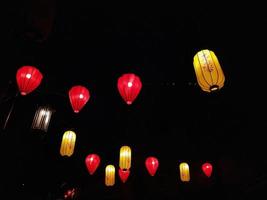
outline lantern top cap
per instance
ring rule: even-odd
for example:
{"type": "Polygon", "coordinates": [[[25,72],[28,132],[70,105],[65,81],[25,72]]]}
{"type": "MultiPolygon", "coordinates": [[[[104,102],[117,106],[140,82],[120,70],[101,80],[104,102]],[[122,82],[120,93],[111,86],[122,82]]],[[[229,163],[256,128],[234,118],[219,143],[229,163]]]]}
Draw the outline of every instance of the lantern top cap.
{"type": "Polygon", "coordinates": [[[197,55],[203,52],[208,52],[215,55],[214,51],[207,49],[203,49],[198,51],[197,52],[194,57],[199,56],[197,55]]]}
{"type": "Polygon", "coordinates": [[[121,148],[130,148],[130,146],[126,145],[122,145],[121,148]]]}
{"type": "Polygon", "coordinates": [[[75,134],[75,132],[71,130],[68,130],[63,133],[70,133],[68,132],[73,133],[75,134]]]}

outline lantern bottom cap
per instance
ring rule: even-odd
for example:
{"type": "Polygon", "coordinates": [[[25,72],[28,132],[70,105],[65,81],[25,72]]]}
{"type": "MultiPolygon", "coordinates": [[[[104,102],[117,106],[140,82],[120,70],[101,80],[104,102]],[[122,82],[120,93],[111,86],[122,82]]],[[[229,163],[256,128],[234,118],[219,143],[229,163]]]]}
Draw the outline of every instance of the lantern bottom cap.
{"type": "Polygon", "coordinates": [[[22,95],[24,96],[28,94],[25,92],[21,92],[21,96],[22,95]]]}
{"type": "Polygon", "coordinates": [[[129,105],[133,104],[132,103],[132,101],[127,101],[126,103],[129,105]]]}
{"type": "Polygon", "coordinates": [[[220,88],[219,87],[218,85],[214,85],[210,87],[210,91],[213,91],[211,92],[216,91],[220,88]]]}

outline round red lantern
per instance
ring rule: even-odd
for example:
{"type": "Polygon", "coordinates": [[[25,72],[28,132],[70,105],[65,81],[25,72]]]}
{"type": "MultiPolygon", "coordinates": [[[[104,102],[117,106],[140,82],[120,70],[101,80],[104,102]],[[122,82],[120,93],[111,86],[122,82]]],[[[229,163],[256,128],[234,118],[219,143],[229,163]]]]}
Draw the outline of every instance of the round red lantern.
{"type": "Polygon", "coordinates": [[[86,166],[88,171],[90,174],[91,175],[95,172],[98,167],[100,163],[100,157],[96,154],[90,154],[86,157],[85,162],[86,166]]]}
{"type": "Polygon", "coordinates": [[[77,86],[73,86],[69,91],[69,96],[70,102],[74,112],[77,113],[84,107],[88,100],[89,100],[90,96],[89,90],[86,87],[78,85],[77,86]]]}
{"type": "Polygon", "coordinates": [[[119,169],[119,176],[123,183],[125,183],[127,180],[130,174],[130,170],[128,169],[129,170],[125,169],[119,169]]]}
{"type": "Polygon", "coordinates": [[[142,82],[141,82],[139,77],[136,75],[132,73],[126,73],[128,74],[124,74],[118,79],[117,86],[117,87],[121,96],[128,105],[132,104],[138,95],[142,87],[142,82]]]}
{"type": "Polygon", "coordinates": [[[154,157],[148,157],[145,162],[146,167],[148,171],[151,176],[154,176],[158,168],[159,164],[158,159],[154,157]]]}
{"type": "Polygon", "coordinates": [[[211,164],[209,163],[204,163],[202,166],[202,170],[207,177],[210,177],[212,173],[213,168],[211,164]]]}
{"type": "Polygon", "coordinates": [[[36,68],[32,66],[23,66],[17,70],[16,78],[18,87],[20,91],[21,95],[26,95],[28,94],[37,88],[40,84],[42,80],[43,76],[40,71],[36,68]]]}

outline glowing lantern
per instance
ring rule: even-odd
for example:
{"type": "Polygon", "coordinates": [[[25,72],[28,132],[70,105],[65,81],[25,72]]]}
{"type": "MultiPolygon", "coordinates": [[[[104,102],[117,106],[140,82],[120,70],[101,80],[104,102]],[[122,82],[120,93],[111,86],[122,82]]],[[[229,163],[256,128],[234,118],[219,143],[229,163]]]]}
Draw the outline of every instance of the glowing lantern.
{"type": "Polygon", "coordinates": [[[98,167],[100,163],[100,157],[96,154],[90,154],[86,157],[85,162],[86,166],[91,176],[94,172],[95,172],[98,167]]]}
{"type": "Polygon", "coordinates": [[[132,73],[128,73],[123,75],[119,78],[117,83],[117,87],[121,96],[128,105],[133,104],[131,103],[135,100],[139,93],[142,87],[142,82],[141,82],[139,77],[136,75],[132,73]]]}
{"type": "Polygon", "coordinates": [[[115,183],[115,167],[112,165],[107,165],[105,171],[105,185],[108,186],[113,186],[115,183]]]}
{"type": "Polygon", "coordinates": [[[125,183],[127,180],[130,174],[130,170],[125,170],[119,169],[119,176],[123,183],[125,183]]]}
{"type": "Polygon", "coordinates": [[[181,163],[180,166],[180,177],[181,181],[185,182],[189,182],[190,181],[190,177],[189,166],[187,163],[181,163]]]}
{"type": "Polygon", "coordinates": [[[197,79],[197,81],[199,85],[203,91],[210,92],[215,91],[222,88],[224,84],[225,79],[224,74],[222,70],[218,60],[216,56],[213,51],[207,50],[202,50],[197,53],[194,57],[194,59],[193,63],[197,79]]]}
{"type": "Polygon", "coordinates": [[[146,167],[148,171],[151,176],[154,176],[158,168],[159,164],[158,159],[154,157],[148,157],[145,162],[146,167]]]}
{"type": "Polygon", "coordinates": [[[72,131],[67,131],[63,134],[62,141],[60,150],[60,154],[63,156],[69,156],[69,157],[73,154],[75,145],[76,138],[76,134],[72,131]]]}
{"type": "Polygon", "coordinates": [[[74,198],[76,194],[76,189],[74,188],[70,189],[68,189],[64,194],[64,199],[74,199],[74,198]]]}
{"type": "Polygon", "coordinates": [[[210,177],[212,173],[213,168],[211,164],[209,163],[204,163],[202,166],[202,170],[207,177],[210,177]]]}
{"type": "Polygon", "coordinates": [[[53,110],[48,106],[40,106],[35,113],[35,114],[32,125],[32,129],[37,129],[42,130],[46,132],[48,132],[47,131],[53,110]]]}
{"type": "Polygon", "coordinates": [[[128,146],[122,146],[120,149],[119,167],[123,170],[127,170],[130,169],[131,165],[131,148],[128,146]]]}
{"type": "Polygon", "coordinates": [[[28,94],[37,88],[40,84],[42,80],[43,76],[40,71],[36,68],[32,66],[23,66],[17,70],[16,78],[18,87],[20,91],[21,95],[26,95],[28,94]]]}
{"type": "Polygon", "coordinates": [[[90,95],[89,91],[86,87],[78,85],[79,86],[73,86],[69,91],[69,96],[70,102],[74,112],[77,113],[83,108],[88,101],[90,97],[90,95]]]}

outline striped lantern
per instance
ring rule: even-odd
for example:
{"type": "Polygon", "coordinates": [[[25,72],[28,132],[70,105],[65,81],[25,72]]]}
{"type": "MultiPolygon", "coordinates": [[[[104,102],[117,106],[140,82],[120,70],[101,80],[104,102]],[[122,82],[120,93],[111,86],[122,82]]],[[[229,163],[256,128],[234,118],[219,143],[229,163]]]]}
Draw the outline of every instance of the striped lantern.
{"type": "Polygon", "coordinates": [[[16,77],[18,87],[21,94],[22,95],[26,95],[30,93],[36,89],[40,84],[43,78],[43,76],[42,74],[36,67],[32,66],[23,66],[17,70],[16,77]]]}
{"type": "Polygon", "coordinates": [[[47,106],[41,106],[36,110],[35,115],[32,124],[32,129],[37,129],[42,130],[46,132],[47,132],[50,121],[53,111],[51,107],[47,106]]]}
{"type": "Polygon", "coordinates": [[[113,186],[115,183],[115,167],[112,165],[107,165],[105,169],[105,185],[108,186],[113,186]]]}
{"type": "Polygon", "coordinates": [[[225,77],[220,65],[220,64],[216,56],[213,51],[207,50],[201,50],[194,56],[193,63],[195,72],[197,79],[197,81],[202,90],[206,92],[211,92],[216,91],[220,89],[224,86],[225,77]]]}
{"type": "Polygon", "coordinates": [[[68,156],[70,157],[74,152],[76,138],[76,134],[72,131],[67,131],[63,134],[62,141],[60,150],[60,154],[63,156],[68,156]]]}
{"type": "Polygon", "coordinates": [[[187,163],[183,162],[184,163],[181,163],[179,167],[180,169],[180,177],[181,181],[185,182],[189,182],[190,181],[190,177],[189,166],[187,163]]]}
{"type": "Polygon", "coordinates": [[[131,166],[131,148],[128,146],[122,146],[120,149],[119,167],[123,170],[129,170],[131,166]]]}
{"type": "Polygon", "coordinates": [[[141,90],[142,86],[142,83],[139,77],[139,76],[136,75],[132,73],[128,73],[124,74],[118,79],[117,86],[119,92],[121,96],[127,104],[127,105],[131,105],[135,100],[139,94],[141,90]]]}

